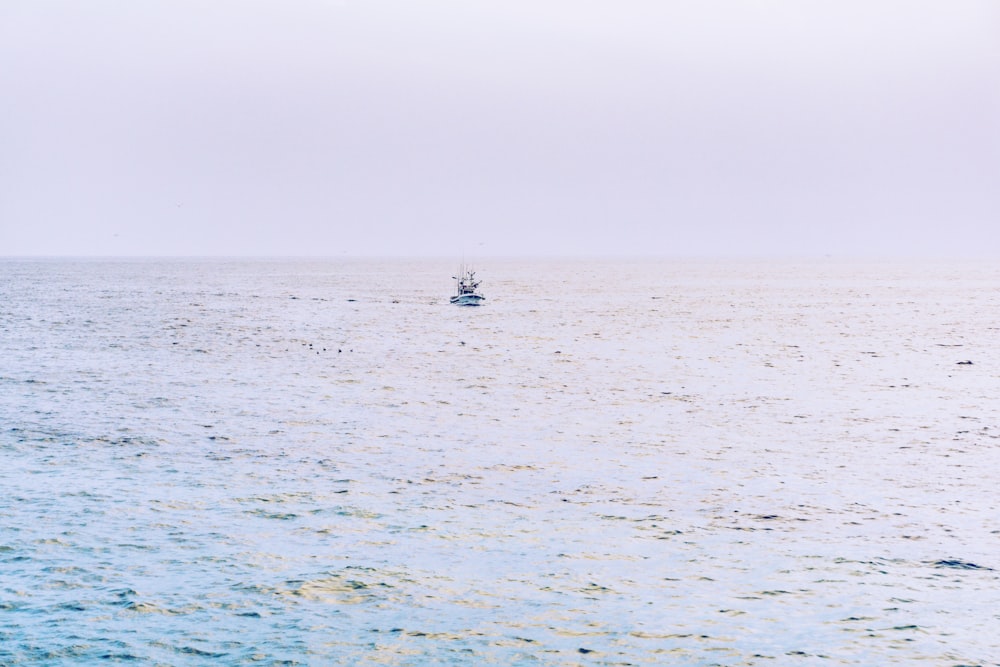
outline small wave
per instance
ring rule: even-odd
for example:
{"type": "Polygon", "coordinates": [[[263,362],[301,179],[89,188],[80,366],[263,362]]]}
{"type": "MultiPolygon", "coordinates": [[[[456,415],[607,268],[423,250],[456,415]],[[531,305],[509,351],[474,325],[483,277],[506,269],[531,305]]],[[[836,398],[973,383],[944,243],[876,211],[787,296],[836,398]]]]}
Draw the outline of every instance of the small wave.
{"type": "Polygon", "coordinates": [[[268,512],[261,509],[254,510],[248,510],[243,513],[268,519],[281,520],[291,520],[299,518],[297,514],[293,513],[268,512]]]}
{"type": "Polygon", "coordinates": [[[352,577],[353,573],[339,574],[308,580],[294,580],[286,582],[290,588],[283,594],[308,600],[338,604],[361,604],[383,596],[393,586],[384,582],[368,582],[352,577]]]}
{"type": "Polygon", "coordinates": [[[207,651],[193,647],[186,646],[176,649],[179,653],[201,657],[214,659],[218,659],[226,657],[227,653],[207,651]]]}
{"type": "Polygon", "coordinates": [[[932,562],[932,566],[940,568],[945,568],[965,570],[980,570],[991,571],[994,569],[989,567],[970,562],[957,559],[943,559],[932,562]]]}

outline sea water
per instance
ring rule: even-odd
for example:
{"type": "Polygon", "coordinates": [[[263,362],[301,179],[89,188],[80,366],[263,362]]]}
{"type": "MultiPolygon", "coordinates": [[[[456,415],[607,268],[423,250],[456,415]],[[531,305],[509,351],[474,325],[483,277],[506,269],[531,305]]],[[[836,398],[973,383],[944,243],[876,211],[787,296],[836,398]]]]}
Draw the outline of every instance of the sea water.
{"type": "Polygon", "coordinates": [[[833,262],[482,261],[478,267],[488,305],[465,309],[448,304],[455,267],[449,261],[2,260],[0,272],[0,665],[53,665],[81,663],[317,665],[998,665],[1000,649],[1000,267],[988,264],[833,262]]]}

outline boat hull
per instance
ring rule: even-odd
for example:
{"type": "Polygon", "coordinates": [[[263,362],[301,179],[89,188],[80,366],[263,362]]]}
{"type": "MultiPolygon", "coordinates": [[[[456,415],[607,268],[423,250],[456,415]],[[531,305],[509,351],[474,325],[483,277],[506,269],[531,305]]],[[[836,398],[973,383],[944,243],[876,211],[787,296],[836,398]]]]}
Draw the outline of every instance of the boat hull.
{"type": "Polygon", "coordinates": [[[464,294],[450,297],[450,302],[453,304],[463,306],[480,306],[486,300],[483,296],[476,294],[464,294]]]}

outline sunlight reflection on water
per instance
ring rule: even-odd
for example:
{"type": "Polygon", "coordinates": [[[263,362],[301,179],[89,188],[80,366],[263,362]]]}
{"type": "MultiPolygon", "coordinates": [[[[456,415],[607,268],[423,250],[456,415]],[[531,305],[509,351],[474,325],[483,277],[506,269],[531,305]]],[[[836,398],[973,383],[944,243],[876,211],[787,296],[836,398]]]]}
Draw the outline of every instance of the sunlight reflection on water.
{"type": "Polygon", "coordinates": [[[800,664],[1000,664],[997,495],[992,477],[999,464],[997,313],[1000,270],[985,265],[494,262],[480,266],[488,306],[471,310],[447,305],[453,266],[440,262],[177,261],[89,262],[4,260],[0,373],[0,530],[0,663],[34,665],[105,659],[160,664],[800,664]]]}

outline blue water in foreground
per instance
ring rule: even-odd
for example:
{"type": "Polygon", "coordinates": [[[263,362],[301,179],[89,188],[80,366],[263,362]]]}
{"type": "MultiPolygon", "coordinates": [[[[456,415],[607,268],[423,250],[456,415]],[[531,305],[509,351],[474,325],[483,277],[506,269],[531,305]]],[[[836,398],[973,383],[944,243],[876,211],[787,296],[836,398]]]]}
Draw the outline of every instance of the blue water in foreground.
{"type": "Polygon", "coordinates": [[[448,305],[453,265],[435,261],[1,261],[0,273],[0,664],[319,665],[999,665],[1000,629],[1000,268],[982,264],[484,262],[478,266],[488,306],[464,309],[448,305]]]}

